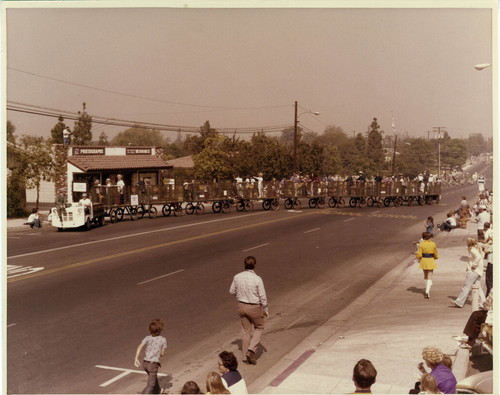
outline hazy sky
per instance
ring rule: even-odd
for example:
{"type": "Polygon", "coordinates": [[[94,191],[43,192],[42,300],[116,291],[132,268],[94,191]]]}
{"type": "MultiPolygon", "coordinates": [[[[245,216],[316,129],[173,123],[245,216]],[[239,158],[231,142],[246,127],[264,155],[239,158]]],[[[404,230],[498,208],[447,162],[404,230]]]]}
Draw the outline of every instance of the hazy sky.
{"type": "MultiPolygon", "coordinates": [[[[39,8],[18,8],[15,1],[6,8],[7,101],[77,113],[86,101],[89,115],[199,128],[207,119],[214,128],[254,128],[294,124],[294,100],[299,102],[299,113],[309,110],[321,112],[319,116],[306,113],[300,117],[301,124],[320,134],[328,124],[339,126],[347,133],[365,132],[373,117],[377,117],[385,134],[392,134],[392,116],[398,134],[426,137],[433,127],[445,127],[452,137],[466,137],[469,133],[481,132],[487,137],[492,136],[492,67],[477,72],[473,66],[479,63],[493,63],[492,19],[497,14],[490,8],[246,8],[39,8]]],[[[32,134],[48,136],[57,119],[7,111],[7,119],[15,123],[17,135],[32,134]]],[[[110,138],[125,128],[94,125],[94,140],[104,131],[110,138]]],[[[309,4],[338,6],[338,2],[309,2],[309,4]]],[[[165,132],[165,136],[176,138],[176,134],[165,132]]],[[[467,6],[478,2],[455,3],[467,6]]],[[[67,121],[72,129],[75,122],[67,121]]]]}

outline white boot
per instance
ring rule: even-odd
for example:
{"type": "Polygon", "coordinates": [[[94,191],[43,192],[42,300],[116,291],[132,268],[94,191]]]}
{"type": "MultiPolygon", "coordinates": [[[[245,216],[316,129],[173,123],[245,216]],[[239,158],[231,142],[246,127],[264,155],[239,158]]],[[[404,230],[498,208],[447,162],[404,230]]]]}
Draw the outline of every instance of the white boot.
{"type": "Polygon", "coordinates": [[[426,288],[424,296],[427,299],[431,298],[430,297],[430,291],[432,283],[432,280],[426,280],[426,288]]]}

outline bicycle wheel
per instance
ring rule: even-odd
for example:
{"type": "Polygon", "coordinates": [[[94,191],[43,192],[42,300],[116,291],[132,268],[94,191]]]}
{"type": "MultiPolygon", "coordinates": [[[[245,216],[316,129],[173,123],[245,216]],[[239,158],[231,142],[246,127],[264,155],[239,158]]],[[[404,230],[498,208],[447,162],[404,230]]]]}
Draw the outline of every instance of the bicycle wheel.
{"type": "Polygon", "coordinates": [[[190,215],[194,213],[195,207],[192,203],[188,203],[185,208],[185,210],[186,214],[190,215]]]}
{"type": "Polygon", "coordinates": [[[358,199],[358,198],[353,197],[349,199],[349,206],[352,208],[356,207],[358,199]]]}
{"type": "Polygon", "coordinates": [[[252,201],[251,202],[250,200],[246,202],[245,207],[245,211],[249,211],[247,212],[253,211],[254,207],[252,201]]]}
{"type": "Polygon", "coordinates": [[[262,206],[265,211],[266,209],[266,211],[271,209],[271,200],[267,199],[266,199],[262,202],[262,206]]]}
{"type": "Polygon", "coordinates": [[[414,202],[414,199],[411,195],[408,199],[407,204],[409,207],[413,206],[414,202]]]}
{"type": "Polygon", "coordinates": [[[277,198],[273,200],[272,199],[271,208],[274,212],[275,211],[279,209],[279,199],[277,198]]]}
{"type": "Polygon", "coordinates": [[[238,212],[244,211],[245,207],[245,202],[242,200],[238,200],[236,204],[236,208],[238,212]]]}
{"type": "Polygon", "coordinates": [[[309,199],[309,200],[308,204],[310,208],[316,208],[318,204],[317,200],[316,198],[313,198],[309,199]]]}
{"type": "Polygon", "coordinates": [[[123,220],[124,213],[124,209],[122,208],[117,208],[116,211],[116,220],[119,221],[123,220]]]}
{"type": "Polygon", "coordinates": [[[367,204],[369,207],[373,207],[375,203],[375,201],[373,197],[369,197],[368,199],[367,197],[367,204]]]}
{"type": "Polygon", "coordinates": [[[115,223],[117,220],[116,210],[115,209],[111,209],[109,213],[110,221],[111,223],[115,223]]]}
{"type": "Polygon", "coordinates": [[[328,205],[330,208],[334,208],[336,206],[337,202],[335,198],[336,197],[330,197],[328,201],[328,205]]]}
{"type": "Polygon", "coordinates": [[[212,211],[215,213],[220,213],[222,209],[222,203],[219,201],[214,201],[212,205],[212,211]]]}
{"type": "Polygon", "coordinates": [[[175,203],[173,209],[174,215],[177,216],[183,216],[185,212],[182,207],[182,204],[180,203],[175,203]]]}
{"type": "Polygon", "coordinates": [[[382,208],[384,205],[385,207],[384,199],[380,198],[378,198],[377,203],[376,201],[377,207],[382,208]]]}
{"type": "Polygon", "coordinates": [[[134,221],[138,219],[138,217],[137,208],[131,207],[129,208],[127,208],[127,210],[129,213],[131,220],[134,221]]]}
{"type": "Polygon", "coordinates": [[[345,206],[345,200],[341,197],[340,197],[337,202],[336,207],[340,208],[344,208],[345,206]]]}
{"type": "Polygon", "coordinates": [[[391,198],[387,197],[386,197],[383,202],[384,202],[384,206],[387,207],[389,206],[391,202],[391,198]]]}
{"type": "Polygon", "coordinates": [[[198,203],[195,207],[195,210],[196,214],[203,214],[205,209],[203,204],[202,203],[198,203]]]}
{"type": "Polygon", "coordinates": [[[317,207],[321,209],[325,208],[326,204],[326,201],[324,197],[319,197],[317,200],[317,207]]]}
{"type": "Polygon", "coordinates": [[[362,198],[360,198],[359,201],[359,207],[361,208],[365,208],[367,204],[367,203],[366,199],[362,198]]]}
{"type": "Polygon", "coordinates": [[[287,209],[291,209],[293,206],[293,200],[290,198],[286,198],[284,204],[285,208],[287,209]]]}
{"type": "Polygon", "coordinates": [[[228,201],[224,201],[222,204],[222,211],[225,213],[229,213],[231,209],[231,205],[228,201]]]}
{"type": "Polygon", "coordinates": [[[162,212],[163,216],[170,216],[170,215],[172,211],[172,207],[168,204],[164,204],[162,208],[162,212]]]}
{"type": "Polygon", "coordinates": [[[152,206],[150,206],[149,211],[149,218],[152,219],[156,218],[157,216],[157,211],[156,207],[152,206]]]}
{"type": "Polygon", "coordinates": [[[299,199],[297,198],[295,198],[293,202],[293,208],[296,210],[300,210],[301,206],[301,203],[299,199]]]}

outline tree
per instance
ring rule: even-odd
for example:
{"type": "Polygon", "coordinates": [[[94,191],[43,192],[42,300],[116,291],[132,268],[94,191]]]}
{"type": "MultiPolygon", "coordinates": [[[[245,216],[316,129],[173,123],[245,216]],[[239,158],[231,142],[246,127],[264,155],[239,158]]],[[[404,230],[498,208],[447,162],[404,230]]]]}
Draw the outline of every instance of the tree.
{"type": "Polygon", "coordinates": [[[52,153],[52,147],[50,142],[45,142],[42,137],[28,136],[21,137],[19,155],[19,164],[16,168],[12,170],[12,176],[18,179],[25,188],[36,188],[36,206],[38,209],[39,203],[39,199],[40,185],[42,180],[47,181],[53,181],[54,172],[54,163],[52,153]]]}
{"type": "Polygon", "coordinates": [[[104,133],[106,132],[101,132],[100,137],[99,135],[98,145],[101,146],[107,146],[109,145],[108,136],[104,133]]]}
{"type": "Polygon", "coordinates": [[[385,161],[382,143],[382,132],[376,118],[373,118],[368,135],[367,143],[366,148],[366,157],[367,155],[369,169],[366,169],[372,173],[379,173],[382,169],[385,161]]]}
{"type": "Polygon", "coordinates": [[[84,101],[83,106],[83,112],[78,111],[79,117],[75,124],[73,132],[73,141],[74,145],[85,145],[89,144],[92,140],[92,134],[91,130],[92,126],[92,117],[87,114],[86,109],[86,104],[84,101]]]}
{"type": "Polygon", "coordinates": [[[437,152],[435,142],[420,138],[414,139],[407,139],[404,144],[399,145],[397,150],[399,153],[396,158],[395,172],[403,174],[413,178],[427,170],[437,172],[437,152]]]}
{"type": "Polygon", "coordinates": [[[152,130],[144,128],[137,126],[133,127],[119,133],[111,140],[111,144],[115,146],[126,146],[130,145],[137,146],[162,146],[165,144],[165,140],[159,130],[152,130]]]}
{"type": "Polygon", "coordinates": [[[489,142],[485,141],[484,136],[480,133],[475,133],[470,135],[469,135],[467,143],[468,145],[469,150],[469,154],[476,157],[485,152],[490,152],[488,148],[488,143],[489,142]]]}
{"type": "Polygon", "coordinates": [[[15,134],[16,128],[14,124],[11,121],[7,121],[7,141],[13,144],[17,143],[16,142],[16,136],[13,134],[15,134]]]}
{"type": "Polygon", "coordinates": [[[441,144],[441,162],[443,167],[454,168],[452,167],[458,166],[460,167],[466,163],[467,157],[467,149],[466,145],[464,141],[460,139],[451,139],[444,144],[441,144]]]}
{"type": "Polygon", "coordinates": [[[199,135],[188,136],[184,142],[184,148],[187,154],[197,155],[202,152],[206,144],[206,140],[217,135],[219,133],[215,129],[211,128],[209,121],[206,121],[199,131],[199,135]]]}
{"type": "Polygon", "coordinates": [[[233,179],[233,170],[229,165],[230,162],[229,157],[230,153],[226,148],[228,138],[220,134],[216,134],[209,137],[204,141],[204,147],[202,151],[193,157],[195,165],[194,171],[196,178],[207,181],[226,179],[233,179]]]}
{"type": "Polygon", "coordinates": [[[265,179],[280,178],[290,175],[290,170],[292,166],[292,158],[289,146],[281,144],[278,138],[268,136],[263,133],[256,133],[252,136],[249,148],[247,152],[246,158],[240,158],[249,164],[245,170],[241,175],[249,176],[256,175],[262,172],[265,179]]]}
{"type": "Polygon", "coordinates": [[[51,130],[51,140],[53,144],[63,144],[63,131],[66,127],[66,125],[64,122],[64,118],[61,116],[58,117],[58,122],[51,130]]]}

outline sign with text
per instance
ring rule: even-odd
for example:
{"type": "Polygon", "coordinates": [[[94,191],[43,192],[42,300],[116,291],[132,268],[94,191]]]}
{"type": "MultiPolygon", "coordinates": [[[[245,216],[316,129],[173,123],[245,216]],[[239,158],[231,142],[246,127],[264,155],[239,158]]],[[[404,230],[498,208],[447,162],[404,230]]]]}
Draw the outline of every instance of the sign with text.
{"type": "Polygon", "coordinates": [[[152,152],[151,148],[126,148],[126,155],[151,155],[152,153],[152,152]]]}
{"type": "Polygon", "coordinates": [[[86,192],[87,190],[87,185],[86,183],[82,183],[74,182],[73,185],[73,192],[86,192]]]}
{"type": "Polygon", "coordinates": [[[105,155],[105,147],[73,147],[73,156],[84,155],[105,155]]]}

